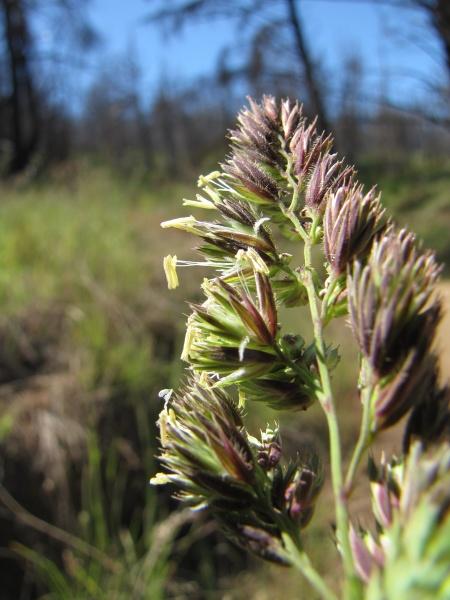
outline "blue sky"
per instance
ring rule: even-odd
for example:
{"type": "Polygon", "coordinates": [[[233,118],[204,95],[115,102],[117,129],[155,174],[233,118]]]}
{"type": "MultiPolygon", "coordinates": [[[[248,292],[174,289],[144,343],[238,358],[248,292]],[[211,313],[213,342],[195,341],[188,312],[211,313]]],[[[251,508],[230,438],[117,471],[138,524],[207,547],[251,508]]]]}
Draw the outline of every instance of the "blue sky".
{"type": "MultiPolygon", "coordinates": [[[[369,2],[350,0],[302,0],[301,13],[308,38],[318,56],[323,57],[328,73],[339,72],[345,59],[353,53],[360,55],[365,69],[364,84],[367,94],[376,97],[382,84],[384,91],[394,100],[422,98],[426,88],[419,82],[424,79],[438,81],[444,71],[437,60],[438,45],[420,13],[385,7],[369,2]]],[[[169,37],[145,21],[145,17],[150,11],[153,2],[146,0],[91,0],[90,17],[104,39],[101,47],[89,60],[91,68],[82,75],[80,89],[88,82],[97,65],[113,68],[114,62],[110,57],[122,55],[132,49],[141,71],[143,92],[150,97],[162,77],[179,82],[212,71],[220,49],[236,40],[237,33],[229,22],[222,21],[186,27],[181,33],[169,37]]]]}

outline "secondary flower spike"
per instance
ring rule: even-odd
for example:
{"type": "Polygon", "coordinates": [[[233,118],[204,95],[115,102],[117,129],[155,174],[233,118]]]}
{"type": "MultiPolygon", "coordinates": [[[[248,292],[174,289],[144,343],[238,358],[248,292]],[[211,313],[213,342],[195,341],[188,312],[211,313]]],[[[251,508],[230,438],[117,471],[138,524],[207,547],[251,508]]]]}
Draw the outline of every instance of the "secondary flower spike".
{"type": "Polygon", "coordinates": [[[292,527],[304,528],[310,520],[321,485],[322,477],[318,461],[313,452],[284,468],[280,465],[281,453],[281,441],[275,428],[261,433],[261,441],[248,435],[243,426],[242,413],[230,395],[192,377],[185,387],[168,398],[159,419],[161,443],[160,461],[165,470],[150,481],[155,485],[172,484],[177,488],[177,497],[194,507],[209,508],[227,533],[239,544],[268,560],[290,564],[283,547],[281,523],[289,522],[292,527]]]}
{"type": "Polygon", "coordinates": [[[439,316],[439,302],[433,298],[434,286],[440,270],[432,254],[418,250],[414,236],[405,230],[392,230],[374,243],[366,265],[361,260],[356,260],[347,280],[350,322],[360,350],[376,376],[380,378],[392,373],[400,366],[412,350],[418,350],[418,359],[423,357],[431,345],[439,316]]]}

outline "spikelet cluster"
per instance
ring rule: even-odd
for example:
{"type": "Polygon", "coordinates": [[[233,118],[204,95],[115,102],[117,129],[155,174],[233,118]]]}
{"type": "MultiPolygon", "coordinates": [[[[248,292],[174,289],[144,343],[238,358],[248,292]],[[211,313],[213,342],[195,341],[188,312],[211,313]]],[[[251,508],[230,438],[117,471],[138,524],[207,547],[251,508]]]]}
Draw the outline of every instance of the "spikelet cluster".
{"type": "Polygon", "coordinates": [[[416,441],[405,460],[382,463],[379,468],[372,467],[372,504],[377,526],[374,534],[367,531],[352,531],[352,546],[358,574],[367,586],[365,600],[378,600],[385,597],[391,600],[443,600],[449,597],[450,583],[450,445],[445,442],[426,451],[416,441]]]}
{"type": "Polygon", "coordinates": [[[332,151],[332,137],[317,133],[315,122],[308,124],[303,116],[301,106],[288,100],[278,103],[272,97],[266,96],[259,105],[250,99],[249,107],[240,113],[238,119],[238,129],[230,131],[231,153],[223,167],[224,172],[231,186],[247,200],[255,205],[264,205],[265,210],[278,221],[280,204],[289,205],[293,193],[300,197],[302,206],[312,213],[322,212],[327,195],[352,177],[352,169],[346,166],[332,151]]]}
{"type": "Polygon", "coordinates": [[[309,451],[283,467],[281,442],[277,428],[267,429],[258,439],[248,435],[243,425],[243,415],[236,403],[223,391],[192,378],[179,392],[167,398],[165,407],[159,418],[162,451],[159,459],[166,470],[154,477],[153,484],[173,483],[178,490],[178,498],[196,508],[208,508],[216,517],[224,529],[237,543],[266,559],[285,564],[289,562],[283,550],[282,533],[286,524],[301,529],[310,521],[318,494],[322,485],[322,470],[317,456],[309,451]]]}
{"type": "Polygon", "coordinates": [[[366,380],[362,383],[376,385],[378,392],[373,409],[372,427],[374,431],[386,428],[394,424],[415,404],[421,404],[421,399],[428,391],[429,383],[436,375],[436,361],[431,352],[433,340],[440,315],[440,304],[435,295],[435,284],[440,270],[432,254],[420,250],[413,235],[404,230],[391,229],[374,243],[366,263],[357,259],[348,275],[348,302],[351,325],[359,348],[367,367],[366,380]]]}

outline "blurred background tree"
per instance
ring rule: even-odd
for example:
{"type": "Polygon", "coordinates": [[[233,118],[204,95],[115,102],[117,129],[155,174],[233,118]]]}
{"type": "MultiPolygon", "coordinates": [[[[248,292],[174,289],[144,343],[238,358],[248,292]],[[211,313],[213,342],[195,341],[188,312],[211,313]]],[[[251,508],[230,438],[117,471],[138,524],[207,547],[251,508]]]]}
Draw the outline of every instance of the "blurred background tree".
{"type": "MultiPolygon", "coordinates": [[[[35,1],[31,0],[1,0],[2,38],[2,53],[1,74],[2,90],[0,120],[0,128],[2,143],[2,162],[7,173],[16,173],[27,167],[35,153],[45,147],[48,154],[53,143],[61,134],[62,115],[57,116],[52,99],[50,83],[43,77],[48,63],[57,63],[65,59],[63,53],[66,44],[71,54],[79,54],[91,49],[98,41],[97,35],[83,15],[87,2],[75,2],[68,0],[35,1]],[[33,27],[36,19],[45,19],[51,22],[51,26],[58,29],[63,37],[62,52],[48,57],[41,52],[33,27]]],[[[60,143],[59,147],[52,150],[57,155],[64,155],[64,149],[60,143]]],[[[52,77],[56,76],[56,69],[52,69],[52,77]]]]}
{"type": "MultiPolygon", "coordinates": [[[[143,2],[135,27],[145,28],[154,47],[163,46],[207,23],[229,33],[227,42],[215,45],[210,62],[216,61],[212,71],[191,77],[172,76],[165,66],[152,65],[152,85],[148,83],[149,71],[132,37],[122,52],[108,53],[105,43],[109,35],[92,16],[93,1],[74,2],[59,0],[1,0],[3,54],[0,63],[0,165],[5,176],[18,173],[29,167],[28,173],[45,172],[47,165],[88,154],[124,172],[153,168],[160,178],[175,171],[184,175],[223,152],[222,136],[246,93],[258,97],[264,93],[301,98],[308,115],[317,115],[319,128],[336,132],[337,147],[355,160],[384,151],[387,144],[398,155],[416,149],[436,155],[448,151],[450,113],[449,4],[442,0],[384,0],[374,3],[374,10],[388,10],[384,33],[392,45],[418,48],[434,62],[433,72],[420,71],[411,63],[408,72],[396,72],[381,55],[382,80],[373,85],[374,77],[357,47],[348,46],[341,58],[324,43],[320,23],[309,24],[311,0],[279,0],[275,2],[248,0],[219,1],[205,0],[176,0],[170,3],[153,0],[143,2]],[[422,94],[399,96],[397,90],[405,77],[416,83],[422,94]]],[[[367,5],[361,0],[317,0],[325,16],[330,5],[338,16],[342,7],[367,5]]]]}
{"type": "Polygon", "coordinates": [[[154,12],[150,18],[151,22],[166,24],[176,30],[196,20],[211,20],[224,17],[235,21],[241,32],[241,45],[232,49],[245,55],[244,63],[236,69],[228,67],[226,63],[222,64],[223,76],[230,78],[244,75],[251,83],[256,96],[264,93],[264,78],[271,77],[282,84],[300,76],[308,95],[308,103],[312,114],[317,115],[319,129],[330,130],[330,125],[325,104],[319,59],[313,55],[305,37],[299,11],[301,3],[294,0],[279,0],[275,2],[262,2],[255,0],[237,0],[230,2],[225,2],[210,0],[188,0],[183,2],[175,2],[154,12]],[[274,60],[276,53],[283,56],[283,71],[279,71],[280,61],[274,60]]]}

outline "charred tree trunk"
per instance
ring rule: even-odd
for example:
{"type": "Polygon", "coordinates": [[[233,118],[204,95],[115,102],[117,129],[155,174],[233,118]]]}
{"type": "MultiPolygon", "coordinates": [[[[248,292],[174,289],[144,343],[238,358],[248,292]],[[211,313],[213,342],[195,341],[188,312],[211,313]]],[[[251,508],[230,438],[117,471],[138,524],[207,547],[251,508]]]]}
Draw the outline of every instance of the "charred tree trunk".
{"type": "Polygon", "coordinates": [[[4,27],[8,57],[11,93],[10,97],[12,154],[9,169],[10,174],[19,172],[27,166],[36,148],[38,140],[38,116],[37,101],[29,64],[29,56],[31,43],[22,0],[2,0],[4,27]]]}
{"type": "Polygon", "coordinates": [[[304,67],[305,76],[312,107],[318,118],[318,126],[319,130],[330,131],[330,124],[327,115],[315,67],[307,45],[301,24],[295,0],[286,0],[289,16],[289,20],[294,36],[297,49],[298,55],[304,67]]]}
{"type": "Polygon", "coordinates": [[[444,47],[448,75],[450,78],[450,2],[447,0],[437,0],[435,8],[431,10],[432,20],[434,26],[439,35],[444,47]]]}

